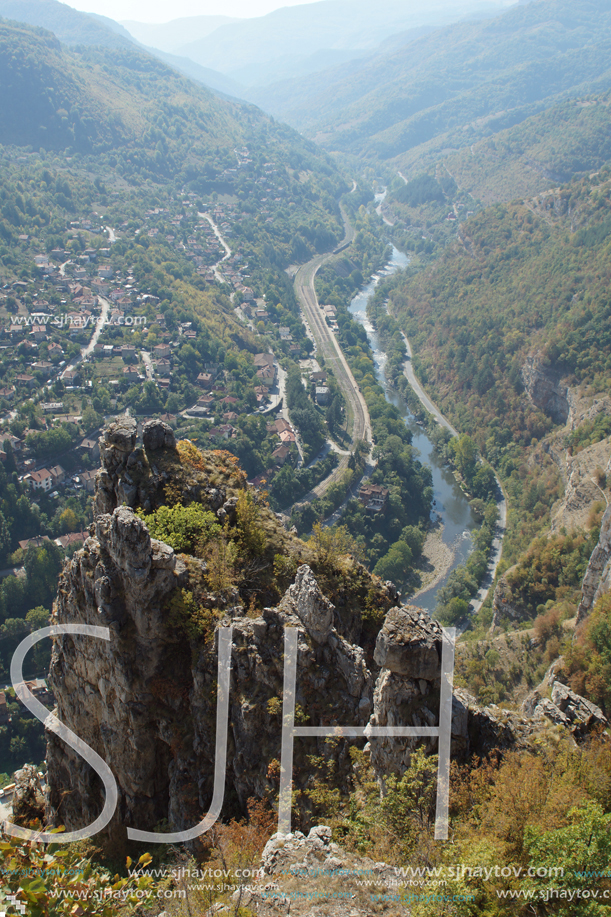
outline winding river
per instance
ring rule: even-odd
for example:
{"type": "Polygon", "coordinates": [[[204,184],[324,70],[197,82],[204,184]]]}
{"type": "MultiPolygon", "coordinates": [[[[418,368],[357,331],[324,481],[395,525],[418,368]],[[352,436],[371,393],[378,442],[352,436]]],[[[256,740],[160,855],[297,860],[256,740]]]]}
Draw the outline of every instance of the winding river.
{"type": "Polygon", "coordinates": [[[398,408],[412,433],[412,442],[422,462],[431,468],[434,493],[434,501],[431,513],[431,522],[441,526],[441,539],[447,550],[443,552],[449,560],[448,548],[452,555],[451,563],[447,564],[445,574],[428,588],[414,594],[411,598],[405,591],[402,597],[430,611],[435,609],[437,592],[447,581],[449,574],[469,556],[473,547],[470,532],[478,526],[467,499],[458,485],[449,468],[441,461],[424,429],[418,425],[402,396],[388,385],[385,373],[386,355],[380,346],[379,336],[366,315],[366,305],[376,286],[381,280],[406,267],[409,261],[408,257],[393,247],[392,256],[385,269],[377,274],[352,300],[349,309],[355,319],[365,328],[373,354],[377,378],[384,390],[387,400],[398,408]]]}

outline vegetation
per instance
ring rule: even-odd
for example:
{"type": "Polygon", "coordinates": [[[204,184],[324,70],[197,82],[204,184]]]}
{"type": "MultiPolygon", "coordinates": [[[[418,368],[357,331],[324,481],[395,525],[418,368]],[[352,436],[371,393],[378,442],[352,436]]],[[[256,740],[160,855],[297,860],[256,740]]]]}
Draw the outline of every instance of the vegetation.
{"type": "Polygon", "coordinates": [[[206,543],[221,531],[221,527],[215,514],[204,510],[201,505],[193,503],[188,506],[178,504],[171,506],[164,505],[150,515],[140,514],[152,537],[156,538],[171,546],[177,552],[189,554],[200,555],[206,543]]]}

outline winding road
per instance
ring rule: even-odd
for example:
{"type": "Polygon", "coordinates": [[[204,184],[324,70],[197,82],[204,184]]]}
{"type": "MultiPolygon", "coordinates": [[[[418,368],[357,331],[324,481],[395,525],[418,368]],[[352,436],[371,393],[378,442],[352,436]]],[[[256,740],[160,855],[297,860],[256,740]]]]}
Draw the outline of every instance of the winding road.
{"type": "Polygon", "coordinates": [[[214,220],[206,213],[202,213],[198,212],[198,216],[205,219],[211,226],[216,237],[225,250],[225,255],[219,261],[214,264],[213,268],[214,276],[219,283],[226,283],[226,280],[218,269],[220,265],[231,257],[232,251],[226,242],[214,220]]]}

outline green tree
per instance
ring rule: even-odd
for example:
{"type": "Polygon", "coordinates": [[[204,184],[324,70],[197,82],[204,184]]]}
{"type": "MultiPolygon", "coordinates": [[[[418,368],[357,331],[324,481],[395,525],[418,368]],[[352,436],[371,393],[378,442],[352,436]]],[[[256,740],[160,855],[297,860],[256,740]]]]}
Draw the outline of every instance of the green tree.
{"type": "Polygon", "coordinates": [[[399,540],[392,545],[388,551],[377,563],[374,569],[374,573],[384,579],[399,583],[403,583],[408,575],[412,559],[412,553],[408,545],[404,541],[399,540]]]}

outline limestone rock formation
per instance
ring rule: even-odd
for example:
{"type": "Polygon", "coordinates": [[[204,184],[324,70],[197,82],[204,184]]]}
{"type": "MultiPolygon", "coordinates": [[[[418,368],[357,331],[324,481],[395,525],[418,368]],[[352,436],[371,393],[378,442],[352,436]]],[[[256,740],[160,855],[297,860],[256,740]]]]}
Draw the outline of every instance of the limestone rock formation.
{"type": "Polygon", "coordinates": [[[567,386],[562,383],[560,376],[549,367],[541,354],[537,353],[527,358],[521,370],[522,379],[526,392],[532,403],[558,423],[565,423],[569,415],[570,409],[570,392],[567,386]]]}
{"type": "Polygon", "coordinates": [[[435,681],[440,675],[442,632],[441,626],[426,613],[414,606],[404,606],[390,610],[378,635],[374,655],[375,661],[381,666],[398,675],[435,681]]]}
{"type": "Polygon", "coordinates": [[[513,622],[517,622],[531,618],[533,613],[530,609],[526,608],[513,593],[509,578],[515,567],[507,569],[506,573],[499,577],[498,581],[495,588],[493,598],[493,616],[490,629],[492,631],[504,621],[509,620],[513,622]]]}
{"type": "MultiPolygon", "coordinates": [[[[185,504],[196,500],[215,513],[244,550],[236,509],[245,478],[230,460],[213,453],[203,455],[175,442],[163,423],[145,426],[142,446],[137,443],[135,422],[126,417],[107,428],[101,442],[102,469],[98,476],[91,536],[63,567],[53,620],[108,627],[109,641],[73,634],[55,638],[50,673],[59,718],[106,761],[118,784],[118,810],[106,833],[119,839],[128,825],[151,831],[166,818],[174,831],[196,826],[210,805],[214,783],[218,629],[232,626],[228,758],[225,780],[225,812],[244,811],[248,798],[276,797],[280,772],[285,629],[297,630],[296,722],[317,726],[438,726],[442,627],[414,606],[391,607],[397,593],[354,563],[317,572],[314,553],[282,528],[268,508],[260,508],[267,541],[266,554],[240,554],[242,569],[215,591],[210,588],[210,567],[221,555],[178,556],[170,546],[154,538],[134,508],[142,507],[149,513],[178,492],[185,504]],[[371,657],[361,643],[361,607],[374,600],[387,614],[371,657]],[[296,562],[279,590],[275,567],[278,554],[296,562]],[[254,586],[271,601],[252,603],[254,586]]],[[[52,821],[73,830],[95,821],[102,809],[104,793],[99,776],[53,733],[48,734],[49,815],[52,821]]],[[[482,708],[464,692],[454,691],[451,753],[462,756],[527,743],[535,721],[495,708],[482,708]]],[[[331,768],[339,785],[348,786],[353,775],[349,749],[351,739],[301,736],[294,741],[294,799],[301,825],[307,827],[314,817],[310,793],[318,787],[315,760],[331,768]]],[[[418,742],[435,752],[437,738],[390,739],[371,736],[368,750],[381,785],[387,773],[403,773],[418,742]]],[[[570,700],[564,711],[569,720],[576,702],[570,700]]]]}
{"type": "Polygon", "coordinates": [[[45,816],[45,796],[36,767],[32,765],[25,765],[24,767],[16,771],[14,775],[15,787],[12,800],[12,819],[17,825],[30,826],[35,822],[43,823],[45,816]]]}
{"type": "Polygon", "coordinates": [[[322,593],[309,567],[303,565],[297,572],[295,582],[288,590],[280,607],[287,612],[296,614],[304,626],[308,634],[318,643],[324,642],[329,635],[333,626],[334,606],[322,593]]]}
{"type": "Polygon", "coordinates": [[[583,622],[598,599],[611,588],[611,504],[603,515],[598,543],[591,556],[582,585],[582,594],[577,613],[576,625],[583,622]]]}
{"type": "Polygon", "coordinates": [[[298,917],[315,917],[324,913],[328,917],[368,917],[371,913],[372,896],[379,896],[384,902],[384,913],[390,917],[408,914],[408,908],[396,892],[402,881],[401,871],[395,867],[350,853],[332,841],[332,829],[324,825],[315,825],[306,835],[298,831],[287,835],[276,834],[271,837],[263,851],[259,875],[233,894],[233,904],[248,908],[262,917],[289,913],[298,917]],[[367,889],[363,888],[363,878],[367,879],[367,889]],[[304,879],[308,890],[304,892],[304,879]]]}

